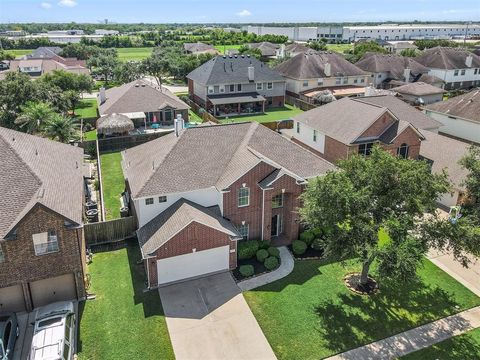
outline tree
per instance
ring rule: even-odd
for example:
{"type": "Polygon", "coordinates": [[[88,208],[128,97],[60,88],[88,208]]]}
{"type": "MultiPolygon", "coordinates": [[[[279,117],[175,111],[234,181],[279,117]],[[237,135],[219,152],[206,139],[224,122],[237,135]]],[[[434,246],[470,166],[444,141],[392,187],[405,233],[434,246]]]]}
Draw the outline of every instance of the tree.
{"type": "Polygon", "coordinates": [[[348,60],[352,62],[356,62],[360,59],[368,52],[386,54],[389,52],[374,41],[371,41],[367,42],[359,43],[355,45],[353,50],[348,51],[347,56],[348,60]]]}
{"type": "Polygon", "coordinates": [[[480,147],[476,146],[471,146],[468,153],[460,162],[461,165],[467,170],[468,170],[468,174],[464,182],[467,192],[468,201],[466,201],[465,206],[467,212],[472,213],[477,219],[480,224],[480,147]]]}
{"type": "Polygon", "coordinates": [[[260,49],[256,48],[251,48],[248,46],[243,46],[239,48],[239,53],[245,55],[249,55],[258,59],[260,59],[262,58],[262,54],[260,49]]]}
{"type": "Polygon", "coordinates": [[[402,56],[409,57],[416,57],[417,55],[417,51],[414,49],[405,49],[400,52],[401,57],[402,56]]]}
{"type": "Polygon", "coordinates": [[[16,57],[12,54],[7,52],[2,49],[0,49],[0,61],[5,60],[12,60],[16,57]]]}
{"type": "Polygon", "coordinates": [[[16,118],[15,122],[21,129],[25,129],[27,133],[32,134],[40,132],[45,122],[49,122],[53,118],[55,113],[49,105],[45,103],[39,102],[28,102],[27,104],[21,107],[22,113],[16,118]]]}
{"type": "Polygon", "coordinates": [[[141,78],[144,76],[142,63],[137,61],[130,61],[121,63],[115,68],[114,73],[114,80],[122,84],[123,83],[128,83],[141,78]]]}
{"type": "Polygon", "coordinates": [[[93,88],[94,84],[93,79],[89,76],[85,74],[79,74],[63,71],[65,70],[55,70],[55,71],[45,74],[40,79],[45,82],[58,87],[63,91],[74,91],[78,93],[87,92],[91,92],[93,88]]]}
{"type": "Polygon", "coordinates": [[[87,65],[94,68],[93,72],[100,75],[104,78],[106,83],[108,83],[108,80],[112,77],[114,69],[119,65],[119,62],[117,52],[115,49],[105,49],[90,57],[87,61],[87,65]]]}
{"type": "Polygon", "coordinates": [[[311,41],[306,45],[312,49],[318,51],[323,51],[327,50],[327,47],[325,43],[320,41],[311,41]]]}
{"type": "Polygon", "coordinates": [[[66,143],[79,138],[79,125],[76,119],[55,114],[52,119],[45,123],[43,133],[51,139],[66,143]]]}
{"type": "Polygon", "coordinates": [[[314,95],[313,99],[315,103],[319,103],[321,105],[329,103],[337,100],[333,94],[330,90],[322,90],[324,91],[319,91],[318,93],[314,95]]]}
{"type": "Polygon", "coordinates": [[[431,218],[436,218],[436,200],[450,189],[446,173],[433,175],[427,162],[399,158],[375,146],[370,156],[366,157],[355,155],[339,162],[340,171],[333,171],[310,182],[302,197],[304,206],[300,211],[301,218],[306,225],[321,229],[325,235],[319,240],[328,255],[358,258],[362,265],[359,287],[367,285],[370,266],[374,260],[378,261],[381,277],[408,280],[415,276],[416,270],[428,248],[430,237],[420,232],[421,224],[419,220],[426,212],[431,218]],[[388,232],[388,239],[379,240],[380,230],[388,232]]]}
{"type": "Polygon", "coordinates": [[[34,101],[36,94],[36,87],[35,83],[31,81],[30,77],[26,74],[18,72],[8,72],[6,75],[4,80],[0,81],[0,126],[9,128],[13,128],[15,119],[21,114],[21,107],[29,101],[34,101]]]}
{"type": "Polygon", "coordinates": [[[69,110],[71,110],[74,116],[75,114],[75,109],[80,101],[81,99],[80,94],[76,91],[72,90],[68,90],[64,92],[64,98],[66,101],[68,105],[69,110]]]}
{"type": "Polygon", "coordinates": [[[162,84],[162,78],[168,75],[175,61],[174,59],[175,55],[178,51],[175,46],[163,45],[158,47],[153,50],[151,56],[145,59],[142,64],[143,69],[145,73],[155,78],[156,82],[160,87],[162,84]]]}

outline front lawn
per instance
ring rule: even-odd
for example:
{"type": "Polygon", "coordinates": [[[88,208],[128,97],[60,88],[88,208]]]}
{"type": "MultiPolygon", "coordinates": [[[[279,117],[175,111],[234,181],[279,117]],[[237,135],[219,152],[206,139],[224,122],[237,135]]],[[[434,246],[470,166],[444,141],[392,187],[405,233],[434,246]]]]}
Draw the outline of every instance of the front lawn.
{"type": "Polygon", "coordinates": [[[240,49],[243,45],[226,45],[222,44],[220,45],[216,45],[214,46],[216,50],[218,50],[221,54],[225,54],[228,50],[236,50],[240,49]]]}
{"type": "Polygon", "coordinates": [[[97,110],[97,100],[95,99],[84,99],[79,102],[79,103],[75,109],[75,116],[79,118],[96,118],[98,117],[97,110]]]}
{"type": "Polygon", "coordinates": [[[249,121],[256,121],[260,123],[266,122],[270,122],[290,119],[294,116],[303,112],[301,109],[285,104],[284,108],[275,108],[267,109],[267,112],[264,114],[254,115],[234,116],[227,118],[229,119],[221,118],[220,121],[222,123],[242,122],[249,121]]]}
{"type": "Polygon", "coordinates": [[[403,360],[436,360],[451,359],[474,360],[478,360],[480,357],[480,328],[477,328],[466,333],[444,341],[425,349],[412,353],[400,358],[403,360]]]}
{"type": "Polygon", "coordinates": [[[174,356],[159,295],[157,291],[143,293],[145,277],[142,264],[136,263],[140,258],[140,252],[137,245],[130,244],[120,249],[107,252],[95,253],[92,264],[88,265],[88,271],[91,276],[91,288],[88,292],[96,294],[96,299],[87,301],[80,306],[79,348],[78,354],[80,360],[101,359],[173,359],[174,356]]]}
{"type": "Polygon", "coordinates": [[[120,217],[120,197],[125,188],[125,183],[123,173],[121,166],[121,152],[115,152],[101,155],[100,154],[102,177],[102,187],[104,204],[107,220],[115,219],[120,217]]]}
{"type": "Polygon", "coordinates": [[[129,61],[140,61],[150,56],[152,52],[153,48],[154,47],[139,47],[137,48],[117,48],[118,57],[120,61],[124,62],[129,61]]]}
{"type": "Polygon", "coordinates": [[[294,270],[290,275],[283,279],[255,290],[243,293],[274,351],[279,359],[315,359],[327,357],[401,332],[475,306],[480,304],[480,299],[459,283],[427,260],[419,271],[419,281],[407,284],[380,282],[380,291],[371,297],[354,294],[345,287],[343,279],[346,274],[359,271],[360,265],[356,262],[347,261],[344,268],[337,262],[329,263],[325,260],[313,260],[309,261],[296,261],[294,270]]]}

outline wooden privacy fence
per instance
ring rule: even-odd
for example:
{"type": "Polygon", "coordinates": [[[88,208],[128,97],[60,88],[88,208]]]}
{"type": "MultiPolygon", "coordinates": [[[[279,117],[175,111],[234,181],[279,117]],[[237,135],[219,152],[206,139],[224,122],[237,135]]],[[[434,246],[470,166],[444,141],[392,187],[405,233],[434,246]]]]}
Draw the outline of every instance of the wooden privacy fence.
{"type": "Polygon", "coordinates": [[[104,222],[90,223],[84,225],[84,234],[87,247],[94,245],[112,243],[121,241],[133,236],[137,230],[135,218],[131,216],[129,217],[121,218],[104,222]]]}
{"type": "Polygon", "coordinates": [[[317,107],[319,106],[314,104],[309,103],[297,98],[287,95],[285,97],[285,102],[290,105],[293,106],[295,106],[299,108],[304,111],[307,111],[317,107]]]}

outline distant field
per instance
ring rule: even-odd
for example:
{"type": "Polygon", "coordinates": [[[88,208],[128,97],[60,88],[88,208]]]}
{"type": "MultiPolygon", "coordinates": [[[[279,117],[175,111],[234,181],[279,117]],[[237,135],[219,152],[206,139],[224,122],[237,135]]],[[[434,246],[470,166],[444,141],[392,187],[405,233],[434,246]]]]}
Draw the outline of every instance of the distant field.
{"type": "Polygon", "coordinates": [[[119,60],[124,62],[127,61],[133,61],[131,60],[139,61],[144,59],[150,56],[152,52],[153,48],[151,47],[142,47],[138,48],[117,48],[117,49],[119,60]]]}
{"type": "Polygon", "coordinates": [[[222,54],[223,54],[228,50],[232,49],[236,49],[237,50],[243,46],[244,45],[216,45],[215,48],[222,54]]]}
{"type": "Polygon", "coordinates": [[[327,44],[327,49],[333,51],[341,53],[345,53],[344,52],[352,49],[354,45],[350,44],[327,44]]]}
{"type": "Polygon", "coordinates": [[[32,52],[32,49],[15,49],[11,50],[6,50],[7,55],[8,54],[11,54],[16,57],[17,57],[29,54],[32,52]]]}

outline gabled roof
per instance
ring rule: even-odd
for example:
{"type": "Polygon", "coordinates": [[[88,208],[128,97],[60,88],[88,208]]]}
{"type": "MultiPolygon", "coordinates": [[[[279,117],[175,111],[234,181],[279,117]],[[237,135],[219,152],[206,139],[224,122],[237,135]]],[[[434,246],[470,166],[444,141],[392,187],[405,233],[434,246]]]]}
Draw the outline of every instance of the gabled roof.
{"type": "Polygon", "coordinates": [[[61,53],[63,48],[59,47],[40,47],[36,49],[30,54],[26,55],[26,58],[51,58],[55,57],[61,53]]]}
{"type": "Polygon", "coordinates": [[[228,84],[249,83],[248,72],[248,66],[254,66],[254,82],[262,82],[285,81],[279,73],[272,69],[262,62],[253,57],[242,55],[235,55],[233,56],[218,56],[206,62],[187,75],[187,78],[192,80],[202,85],[228,84]]]}
{"type": "Polygon", "coordinates": [[[77,224],[82,224],[84,182],[83,181],[84,168],[83,161],[83,149],[31,135],[0,127],[0,167],[2,171],[0,186],[1,197],[0,202],[1,215],[0,220],[0,239],[6,236],[16,225],[35,205],[40,204],[50,209],[77,224]]]}
{"type": "Polygon", "coordinates": [[[425,66],[419,63],[413,58],[389,54],[367,53],[357,62],[354,64],[363,70],[374,73],[389,73],[389,78],[397,80],[404,80],[404,69],[410,69],[411,76],[415,77],[423,73],[426,73],[430,70],[425,66]]]}
{"type": "Polygon", "coordinates": [[[444,82],[443,80],[433,75],[426,74],[422,74],[418,79],[417,81],[418,81],[433,85],[434,84],[438,83],[443,84],[444,82]]]}
{"type": "Polygon", "coordinates": [[[297,43],[292,43],[290,44],[285,46],[285,51],[295,53],[301,52],[305,52],[310,50],[308,47],[303,44],[297,43]]]}
{"type": "Polygon", "coordinates": [[[331,66],[331,73],[330,77],[341,76],[345,76],[366,75],[366,72],[348,61],[339,54],[334,52],[324,51],[317,51],[309,50],[309,51],[299,54],[280,64],[275,69],[283,75],[295,79],[304,79],[323,78],[327,77],[325,73],[325,64],[329,63],[331,66]]]}
{"type": "Polygon", "coordinates": [[[154,112],[169,107],[180,110],[186,110],[190,107],[167,89],[163,87],[154,86],[150,82],[143,80],[136,80],[126,84],[106,90],[106,101],[103,103],[100,102],[100,96],[97,96],[97,102],[99,106],[99,111],[101,115],[107,114],[118,113],[147,112],[154,112]]]}
{"type": "Polygon", "coordinates": [[[217,206],[213,208],[207,208],[188,200],[181,198],[142,227],[137,231],[137,235],[143,257],[150,255],[163,245],[187,226],[193,222],[199,223],[226,234],[230,236],[233,240],[241,237],[236,228],[231,222],[221,216],[220,210],[217,206]]]}
{"type": "Polygon", "coordinates": [[[480,88],[476,88],[467,93],[453,97],[445,101],[432,104],[426,106],[426,109],[449,115],[471,120],[475,121],[480,123],[480,88]]]}
{"type": "Polygon", "coordinates": [[[438,94],[442,94],[446,91],[438,87],[428,84],[421,82],[413,82],[415,83],[410,83],[397,87],[391,89],[391,90],[401,94],[404,94],[416,96],[424,96],[438,94]]]}
{"type": "Polygon", "coordinates": [[[425,50],[423,54],[414,59],[420,63],[430,68],[441,69],[457,69],[476,68],[480,67],[480,56],[461,48],[437,47],[425,50]],[[467,56],[472,56],[472,65],[469,67],[465,64],[467,56]]]}
{"type": "Polygon", "coordinates": [[[216,51],[215,47],[211,45],[199,42],[195,42],[197,43],[184,43],[184,50],[188,52],[194,53],[199,52],[203,52],[211,50],[216,51]]]}
{"type": "Polygon", "coordinates": [[[178,137],[173,132],[160,138],[124,151],[122,164],[124,173],[134,198],[144,197],[211,188],[222,190],[227,189],[231,184],[258,164],[264,162],[304,179],[324,174],[329,170],[335,169],[334,165],[308,151],[277,133],[255,122],[194,127],[183,130],[178,137]]]}
{"type": "Polygon", "coordinates": [[[258,43],[252,43],[247,45],[252,49],[259,49],[263,57],[264,56],[274,56],[276,55],[276,51],[279,47],[279,45],[271,43],[272,42],[262,42],[258,43]]]}

